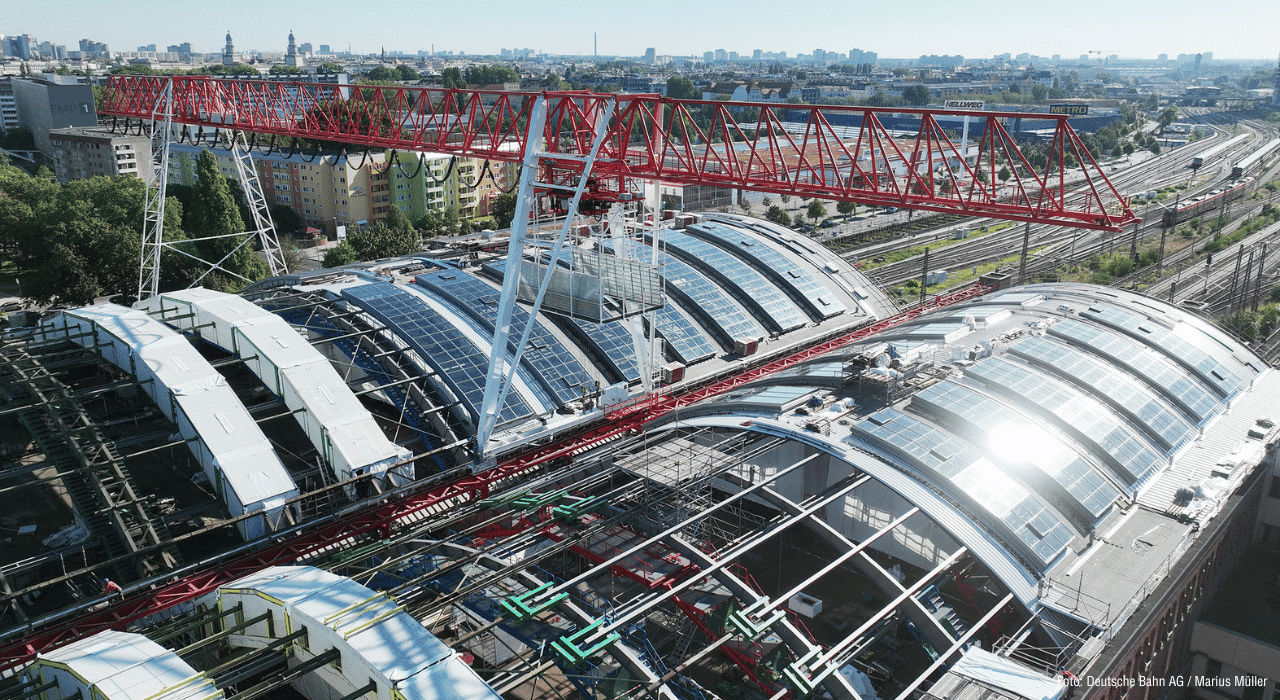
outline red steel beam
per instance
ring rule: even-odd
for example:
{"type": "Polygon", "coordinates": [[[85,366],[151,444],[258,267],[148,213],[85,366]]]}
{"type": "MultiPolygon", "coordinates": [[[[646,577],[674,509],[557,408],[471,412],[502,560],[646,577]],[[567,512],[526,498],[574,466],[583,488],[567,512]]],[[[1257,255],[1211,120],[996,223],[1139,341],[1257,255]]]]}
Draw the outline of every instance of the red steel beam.
{"type": "Polygon", "coordinates": [[[548,156],[540,182],[563,185],[580,173],[598,120],[609,119],[609,129],[594,168],[590,199],[616,200],[642,180],[721,187],[1112,231],[1139,220],[1070,127],[1065,114],[802,105],[670,99],[654,95],[618,95],[572,91],[535,93],[386,86],[347,86],[189,76],[120,76],[110,77],[101,115],[148,120],[159,115],[169,80],[173,84],[172,121],[189,127],[238,129],[245,132],[419,153],[433,152],[508,162],[521,162],[534,98],[545,96],[550,110],[543,136],[548,156]],[[1025,118],[1054,124],[1044,164],[1032,166],[1004,125],[1025,118]],[[974,119],[976,156],[972,163],[937,120],[944,115],[964,115],[974,119]],[[891,117],[912,119],[914,136],[895,138],[882,120],[891,117]]]}
{"type": "Polygon", "coordinates": [[[653,395],[609,413],[603,421],[543,448],[510,458],[492,469],[352,515],[198,573],[155,587],[146,592],[32,633],[23,638],[0,646],[0,673],[33,659],[38,654],[107,629],[123,629],[132,623],[213,592],[232,581],[271,566],[292,563],[340,541],[373,532],[388,533],[394,522],[429,508],[481,500],[504,483],[556,460],[566,459],[598,443],[637,430],[675,410],[777,372],[911,320],[928,311],[980,296],[990,290],[976,284],[924,305],[859,328],[837,338],[696,389],[653,395]]]}

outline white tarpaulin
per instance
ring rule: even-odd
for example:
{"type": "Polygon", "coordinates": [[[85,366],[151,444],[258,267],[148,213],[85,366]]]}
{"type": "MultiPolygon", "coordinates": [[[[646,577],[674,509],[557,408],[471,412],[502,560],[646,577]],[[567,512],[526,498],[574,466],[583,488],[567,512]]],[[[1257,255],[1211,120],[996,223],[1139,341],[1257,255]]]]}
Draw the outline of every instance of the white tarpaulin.
{"type": "Polygon", "coordinates": [[[1057,679],[1048,677],[1013,661],[976,648],[972,648],[950,669],[950,673],[973,679],[1009,692],[1016,696],[1034,700],[1057,700],[1064,696],[1067,686],[1057,679]]]}

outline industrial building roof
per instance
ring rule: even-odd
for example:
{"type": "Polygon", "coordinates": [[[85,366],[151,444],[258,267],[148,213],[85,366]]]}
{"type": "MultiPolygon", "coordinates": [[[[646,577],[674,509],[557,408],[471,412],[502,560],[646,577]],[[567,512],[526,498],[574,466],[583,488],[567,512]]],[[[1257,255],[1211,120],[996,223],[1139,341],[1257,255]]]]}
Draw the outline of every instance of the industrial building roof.
{"type": "MultiPolygon", "coordinates": [[[[641,322],[644,336],[665,341],[654,368],[675,363],[682,368],[672,381],[691,380],[725,371],[746,353],[779,353],[820,336],[889,316],[896,308],[865,277],[841,258],[803,236],[762,221],[727,215],[705,214],[685,227],[648,234],[638,258],[649,259],[655,235],[659,245],[658,264],[669,294],[666,305],[641,322]]],[[[352,331],[325,320],[325,315],[358,316],[379,342],[399,348],[426,378],[431,405],[415,407],[424,413],[443,408],[464,440],[479,420],[505,264],[496,260],[476,266],[434,257],[414,257],[267,280],[249,289],[259,304],[279,312],[317,337],[352,331]],[[339,311],[296,311],[277,299],[294,299],[307,294],[339,311]]],[[[617,384],[626,396],[644,391],[630,321],[616,316],[599,323],[544,308],[536,319],[510,393],[500,411],[498,441],[515,445],[577,417],[585,402],[599,401],[601,388],[617,384]]],[[[578,243],[579,249],[611,251],[611,244],[589,235],[578,243]]],[[[530,317],[522,303],[515,310],[513,324],[518,333],[530,317]]],[[[356,345],[337,343],[336,348],[361,362],[356,345]]],[[[601,303],[620,310],[619,300],[607,297],[601,303]]]]}
{"type": "MultiPolygon", "coordinates": [[[[943,529],[927,547],[901,536],[894,553],[925,566],[938,557],[930,551],[963,546],[976,555],[1029,610],[1052,608],[1103,630],[1117,626],[1196,537],[1198,522],[1212,518],[1227,493],[1262,458],[1264,442],[1254,421],[1268,414],[1280,389],[1280,377],[1248,348],[1194,315],[1132,293],[1088,285],[1054,284],[1022,287],[928,314],[861,342],[685,409],[670,425],[674,431],[711,428],[779,436],[832,456],[829,484],[849,473],[865,472],[906,501],[896,506],[877,506],[886,521],[914,504],[943,529]]],[[[868,506],[854,494],[838,514],[828,511],[827,522],[857,541],[857,513],[868,506]]],[[[805,482],[805,494],[822,486],[805,482]]]]}
{"type": "MultiPolygon", "coordinates": [[[[698,673],[703,651],[663,666],[690,637],[735,636],[730,655],[757,653],[758,685],[768,693],[821,686],[834,697],[852,698],[868,686],[904,697],[960,657],[942,685],[1017,684],[1020,671],[995,644],[1045,644],[1086,664],[1133,612],[1186,551],[1259,459],[1277,429],[1256,421],[1274,407],[1280,377],[1246,347],[1198,317],[1140,295],[1092,285],[1042,284],[1001,291],[932,312],[674,412],[655,424],[522,480],[475,488],[392,521],[386,531],[354,532],[307,554],[309,562],[365,576],[370,588],[317,568],[269,568],[226,587],[221,595],[286,607],[292,619],[323,627],[332,648],[351,649],[406,696],[491,697],[515,690],[525,669],[559,665],[585,695],[621,667],[652,688],[698,673]],[[488,688],[448,644],[457,638],[495,667],[519,656],[488,688]],[[790,526],[804,531],[805,568],[782,559],[790,526]],[[426,631],[447,617],[454,621],[443,638],[426,631]],[[511,643],[501,654],[485,634],[511,643]],[[776,565],[760,553],[777,544],[776,565]],[[974,651],[979,641],[999,659],[974,651]]],[[[339,399],[354,410],[353,385],[421,435],[434,459],[451,451],[460,464],[479,418],[505,266],[421,255],[269,280],[247,291],[257,308],[202,291],[170,295],[150,304],[152,311],[251,364],[270,392],[308,394],[296,409],[322,422],[339,399]],[[282,338],[283,324],[271,312],[313,341],[344,378],[288,371],[317,365],[316,353],[282,338]],[[190,321],[173,314],[174,303],[193,304],[190,321]]],[[[706,215],[677,231],[636,235],[630,245],[660,262],[667,304],[636,326],[640,335],[661,339],[669,383],[694,382],[731,374],[750,353],[780,354],[891,314],[895,309],[859,272],[806,238],[763,222],[727,215],[706,215]]],[[[525,445],[601,417],[600,406],[644,391],[629,318],[597,322],[519,304],[515,319],[532,337],[500,415],[499,443],[525,445]]],[[[138,311],[93,306],[47,326],[138,376],[146,364],[155,401],[177,405],[220,386],[216,370],[170,328],[138,311]]],[[[1054,697],[1052,680],[1028,671],[1043,697],[1054,697]]],[[[321,434],[358,442],[325,424],[321,434]]],[[[579,250],[604,249],[588,236],[579,250]]]]}

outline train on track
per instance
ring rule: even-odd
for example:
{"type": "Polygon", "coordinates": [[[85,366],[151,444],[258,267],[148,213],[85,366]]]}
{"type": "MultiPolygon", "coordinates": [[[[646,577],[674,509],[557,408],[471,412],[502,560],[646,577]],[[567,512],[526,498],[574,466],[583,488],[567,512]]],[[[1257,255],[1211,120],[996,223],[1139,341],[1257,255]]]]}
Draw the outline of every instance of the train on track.
{"type": "Polygon", "coordinates": [[[1241,198],[1246,194],[1255,179],[1251,177],[1247,177],[1241,180],[1225,185],[1214,190],[1181,203],[1173,208],[1166,209],[1163,215],[1162,222],[1163,226],[1170,227],[1198,216],[1241,198]]]}
{"type": "Polygon", "coordinates": [[[1272,140],[1240,161],[1233,165],[1231,178],[1239,178],[1248,172],[1258,164],[1278,147],[1280,147],[1280,138],[1272,140]]]}
{"type": "Polygon", "coordinates": [[[1190,166],[1194,169],[1202,167],[1205,162],[1252,138],[1251,134],[1241,134],[1198,155],[1193,158],[1190,166]]]}

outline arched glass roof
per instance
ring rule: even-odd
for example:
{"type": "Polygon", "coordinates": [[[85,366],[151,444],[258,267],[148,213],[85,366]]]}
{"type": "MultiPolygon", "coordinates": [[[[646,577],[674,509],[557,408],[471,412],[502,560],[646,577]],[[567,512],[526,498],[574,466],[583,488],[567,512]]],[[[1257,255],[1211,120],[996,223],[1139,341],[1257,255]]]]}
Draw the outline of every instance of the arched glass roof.
{"type": "Polygon", "coordinates": [[[1017,558],[1044,570],[1148,490],[1214,419],[1249,390],[1266,366],[1244,346],[1177,309],[1143,297],[1087,285],[1037,285],[1001,292],[926,315],[845,349],[785,370],[727,395],[684,410],[684,421],[703,415],[732,422],[734,411],[751,418],[752,430],[761,420],[793,425],[820,440],[868,452],[968,509],[1017,558]]]}

